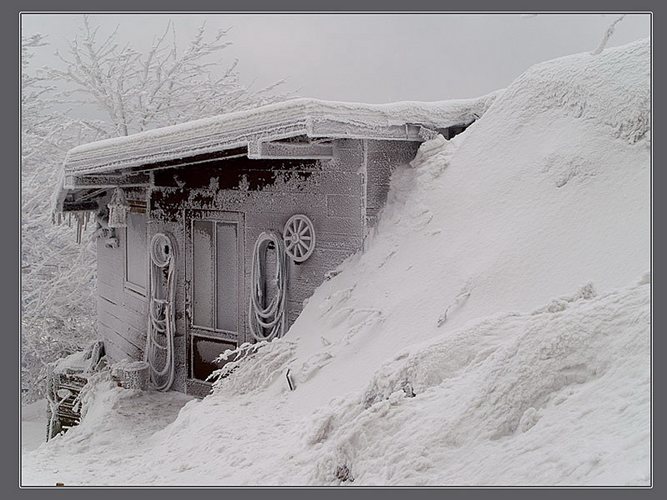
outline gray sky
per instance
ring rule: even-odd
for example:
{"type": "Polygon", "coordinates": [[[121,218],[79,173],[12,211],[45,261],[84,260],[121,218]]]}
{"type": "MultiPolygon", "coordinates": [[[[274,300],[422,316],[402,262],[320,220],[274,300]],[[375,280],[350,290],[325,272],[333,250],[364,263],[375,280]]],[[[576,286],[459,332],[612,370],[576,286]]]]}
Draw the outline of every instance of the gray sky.
{"type": "MultiPolygon", "coordinates": [[[[232,27],[230,37],[234,45],[225,51],[230,61],[238,57],[242,81],[261,87],[285,77],[288,90],[298,90],[298,95],[324,99],[378,103],[400,100],[437,100],[478,96],[506,86],[532,64],[561,56],[595,49],[607,28],[617,16],[612,14],[547,14],[531,17],[514,14],[264,14],[108,14],[89,16],[107,32],[118,26],[120,38],[138,47],[147,47],[154,36],[161,33],[170,18],[175,24],[178,39],[185,42],[205,19],[211,35],[219,28],[232,27]]],[[[66,47],[66,42],[79,27],[81,16],[74,14],[24,14],[22,18],[23,34],[46,34],[51,45],[35,54],[35,64],[53,64],[53,51],[66,47]]],[[[650,35],[650,16],[644,15],[627,15],[617,26],[608,46],[620,45],[650,35]]]]}

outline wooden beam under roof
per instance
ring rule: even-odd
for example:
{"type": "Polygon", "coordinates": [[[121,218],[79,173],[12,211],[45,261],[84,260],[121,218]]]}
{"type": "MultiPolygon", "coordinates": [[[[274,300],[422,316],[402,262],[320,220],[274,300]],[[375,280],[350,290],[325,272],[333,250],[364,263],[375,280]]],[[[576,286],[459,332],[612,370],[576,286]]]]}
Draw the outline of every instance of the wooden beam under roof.
{"type": "Polygon", "coordinates": [[[68,190],[89,189],[96,189],[120,187],[145,187],[149,185],[150,179],[148,173],[135,173],[131,174],[110,174],[88,175],[66,175],[63,187],[68,190]]]}
{"type": "Polygon", "coordinates": [[[100,208],[96,200],[87,200],[82,202],[77,201],[71,202],[65,201],[63,204],[63,212],[80,211],[96,211],[100,208]]]}
{"type": "Polygon", "coordinates": [[[292,142],[258,142],[249,143],[248,148],[248,158],[253,159],[301,159],[324,160],[333,158],[333,145],[325,143],[316,143],[310,142],[306,143],[292,142]]]}
{"type": "Polygon", "coordinates": [[[332,119],[326,119],[312,123],[308,132],[308,136],[312,138],[339,138],[362,139],[370,139],[391,141],[393,140],[422,142],[438,135],[434,130],[417,123],[406,123],[402,125],[384,125],[380,132],[375,126],[361,123],[353,123],[332,119]]]}

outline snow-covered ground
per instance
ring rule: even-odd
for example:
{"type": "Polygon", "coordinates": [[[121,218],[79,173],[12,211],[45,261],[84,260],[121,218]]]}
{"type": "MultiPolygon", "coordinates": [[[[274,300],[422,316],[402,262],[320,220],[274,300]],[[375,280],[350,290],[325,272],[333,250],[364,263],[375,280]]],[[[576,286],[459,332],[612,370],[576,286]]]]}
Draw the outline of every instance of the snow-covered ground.
{"type": "Polygon", "coordinates": [[[137,393],[99,384],[82,425],[23,456],[23,484],[72,484],[288,485],[307,484],[334,485],[648,485],[650,478],[650,45],[644,40],[595,55],[581,54],[536,65],[516,80],[469,129],[449,142],[439,138],[425,143],[413,165],[395,171],[389,202],[364,252],[347,259],[336,276],[319,287],[286,337],[260,349],[205,399],[189,401],[179,394],[137,393]],[[289,367],[297,389],[289,391],[283,374],[289,367]]]}
{"type": "Polygon", "coordinates": [[[42,399],[22,407],[21,416],[21,436],[22,454],[33,450],[40,446],[44,441],[46,436],[47,423],[46,418],[46,400],[42,399]]]}

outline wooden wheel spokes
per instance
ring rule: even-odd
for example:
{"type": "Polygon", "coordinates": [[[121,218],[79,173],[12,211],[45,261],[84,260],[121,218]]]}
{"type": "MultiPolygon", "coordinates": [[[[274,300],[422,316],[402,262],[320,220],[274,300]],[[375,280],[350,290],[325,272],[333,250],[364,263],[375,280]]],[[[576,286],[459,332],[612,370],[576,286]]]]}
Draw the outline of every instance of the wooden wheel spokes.
{"type": "Polygon", "coordinates": [[[290,218],[284,226],[283,237],[285,244],[285,250],[289,257],[296,262],[303,262],[311,256],[315,247],[315,237],[314,226],[307,216],[300,214],[296,214],[290,218]]]}

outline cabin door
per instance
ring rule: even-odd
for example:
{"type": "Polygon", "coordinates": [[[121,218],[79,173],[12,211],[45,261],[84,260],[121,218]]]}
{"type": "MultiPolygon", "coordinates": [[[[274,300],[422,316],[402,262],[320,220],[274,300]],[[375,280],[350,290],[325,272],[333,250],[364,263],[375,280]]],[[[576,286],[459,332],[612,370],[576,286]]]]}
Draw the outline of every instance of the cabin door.
{"type": "Polygon", "coordinates": [[[204,381],[213,371],[221,366],[215,360],[224,350],[236,348],[242,340],[243,317],[242,308],[244,265],[243,252],[244,216],[239,212],[191,210],[186,212],[186,305],[188,378],[192,381],[204,381]]]}

